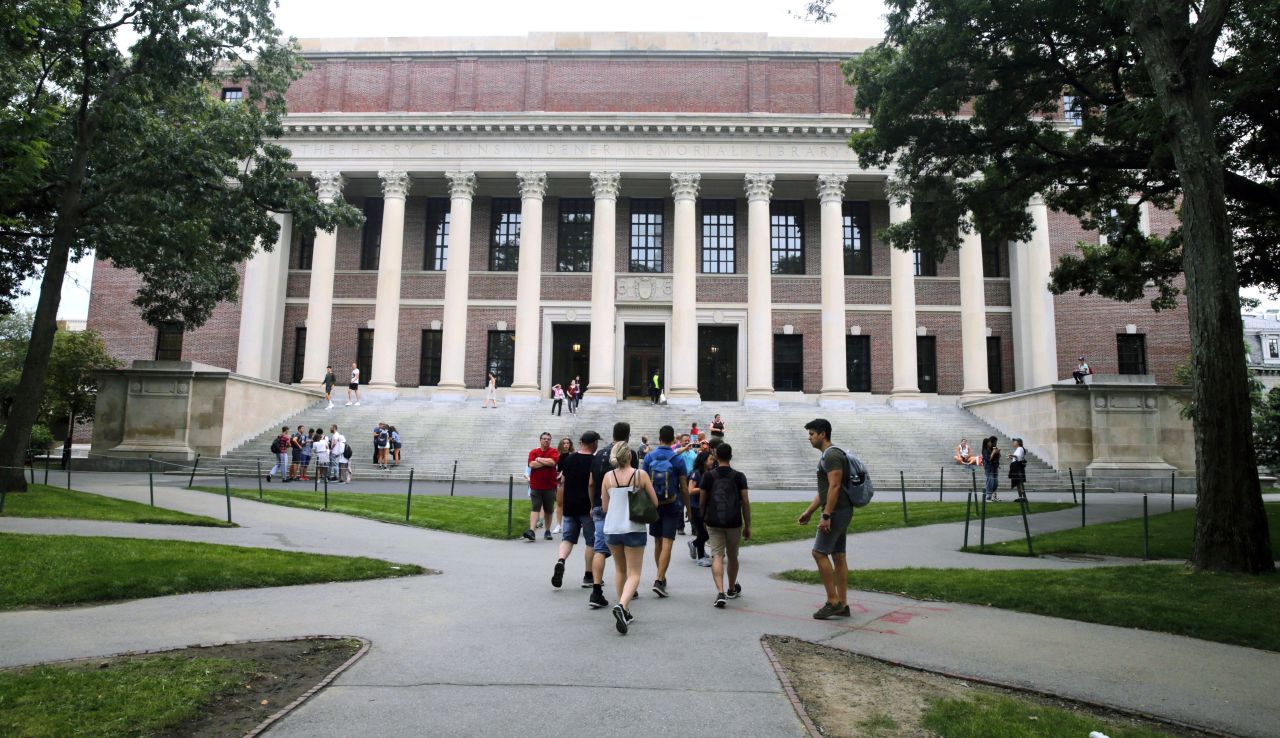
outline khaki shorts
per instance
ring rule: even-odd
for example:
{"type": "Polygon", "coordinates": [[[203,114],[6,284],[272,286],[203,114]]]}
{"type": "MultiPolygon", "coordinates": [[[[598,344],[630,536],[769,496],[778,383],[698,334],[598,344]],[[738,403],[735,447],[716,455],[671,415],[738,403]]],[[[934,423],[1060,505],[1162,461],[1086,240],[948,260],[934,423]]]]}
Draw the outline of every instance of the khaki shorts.
{"type": "Polygon", "coordinates": [[[711,557],[728,555],[729,559],[736,559],[738,555],[742,532],[742,528],[720,528],[707,526],[708,535],[707,548],[711,557]]]}

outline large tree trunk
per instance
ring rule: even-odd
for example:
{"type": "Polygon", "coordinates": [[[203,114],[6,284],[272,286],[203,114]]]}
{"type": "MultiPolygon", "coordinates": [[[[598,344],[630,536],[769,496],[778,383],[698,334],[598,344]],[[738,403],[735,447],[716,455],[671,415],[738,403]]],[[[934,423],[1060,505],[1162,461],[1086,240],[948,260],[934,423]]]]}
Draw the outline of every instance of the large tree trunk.
{"type": "Polygon", "coordinates": [[[1143,51],[1144,63],[1165,116],[1169,140],[1182,184],[1183,266],[1186,277],[1194,374],[1193,389],[1198,496],[1192,562],[1197,569],[1257,573],[1275,570],[1252,443],[1252,425],[1239,303],[1239,283],[1225,201],[1222,162],[1215,145],[1214,120],[1209,101],[1210,56],[1219,31],[1225,3],[1207,2],[1200,15],[1201,27],[1194,30],[1178,12],[1179,4],[1142,0],[1130,4],[1134,34],[1143,51]]]}

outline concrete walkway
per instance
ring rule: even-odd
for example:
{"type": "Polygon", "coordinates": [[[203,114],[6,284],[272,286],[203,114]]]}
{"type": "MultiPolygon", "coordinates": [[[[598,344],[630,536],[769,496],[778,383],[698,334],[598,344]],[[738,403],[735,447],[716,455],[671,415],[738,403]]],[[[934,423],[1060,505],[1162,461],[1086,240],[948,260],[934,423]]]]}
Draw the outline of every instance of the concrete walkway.
{"type": "MultiPolygon", "coordinates": [[[[314,634],[361,635],[373,641],[372,651],[330,686],[272,730],[272,736],[420,735],[427,734],[619,735],[661,731],[676,735],[804,735],[801,727],[758,643],[761,634],[787,634],[931,669],[992,679],[1156,714],[1241,735],[1273,736],[1280,717],[1273,686],[1280,683],[1280,654],[1165,635],[964,605],[926,603],[874,593],[851,593],[853,619],[815,622],[809,615],[822,601],[821,588],[769,579],[770,572],[811,566],[807,540],[743,549],[743,598],[715,611],[709,573],[681,555],[686,539],[679,539],[669,578],[672,598],[660,601],[646,589],[632,607],[637,620],[629,636],[618,636],[608,611],[588,611],[579,548],[570,557],[563,590],[549,586],[555,551],[551,543],[500,542],[234,499],[235,529],[3,518],[0,531],[181,539],[379,558],[420,564],[443,572],[437,576],[172,596],[92,607],[0,613],[0,666],[198,643],[314,634]]],[[[981,568],[1067,568],[1080,563],[958,554],[962,523],[858,535],[850,553],[857,567],[954,566],[981,568]]],[[[75,487],[138,501],[147,499],[146,476],[79,474],[75,487]]],[[[226,513],[222,497],[161,487],[156,494],[166,507],[213,516],[226,513]]],[[[1089,508],[1091,521],[1140,515],[1140,503],[1114,496],[1089,508]]],[[[1079,525],[1078,510],[1035,516],[1035,531],[1079,525]]],[[[1015,538],[1021,533],[1019,517],[989,521],[988,542],[1015,538]]],[[[613,599],[611,566],[605,594],[613,599]]],[[[653,581],[651,559],[642,583],[653,581]]]]}

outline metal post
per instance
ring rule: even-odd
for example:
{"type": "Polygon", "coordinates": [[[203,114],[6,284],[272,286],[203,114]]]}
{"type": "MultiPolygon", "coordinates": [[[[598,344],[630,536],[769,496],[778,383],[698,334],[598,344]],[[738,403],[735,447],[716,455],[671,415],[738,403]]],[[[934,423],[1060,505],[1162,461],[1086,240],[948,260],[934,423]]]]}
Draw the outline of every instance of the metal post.
{"type": "Polygon", "coordinates": [[[192,487],[200,459],[200,454],[197,454],[195,461],[192,468],[188,486],[188,490],[192,487]]]}
{"type": "Polygon", "coordinates": [[[1176,471],[1171,472],[1171,486],[1170,493],[1171,513],[1176,510],[1175,496],[1176,488],[1176,471]]]}
{"type": "Polygon", "coordinates": [[[263,476],[261,470],[261,459],[256,460],[257,476],[257,480],[259,495],[259,499],[263,500],[263,482],[262,484],[263,476]]]}
{"type": "Polygon", "coordinates": [[[1073,469],[1069,468],[1069,473],[1071,482],[1071,486],[1073,498],[1073,504],[1078,504],[1078,501],[1076,493],[1076,488],[1075,484],[1074,479],[1073,469]]]}
{"type": "Polygon", "coordinates": [[[150,506],[155,507],[154,498],[153,466],[152,457],[148,455],[148,472],[149,492],[150,506]]]}
{"type": "Polygon", "coordinates": [[[453,464],[453,469],[451,478],[450,491],[450,497],[454,496],[454,490],[456,479],[457,462],[456,458],[453,464]]]}
{"type": "Polygon", "coordinates": [[[323,509],[327,511],[328,509],[328,482],[329,480],[326,472],[324,483],[324,496],[323,509]]]}
{"type": "Polygon", "coordinates": [[[514,479],[514,475],[509,475],[508,504],[508,525],[507,523],[508,538],[510,538],[512,534],[512,523],[513,499],[514,479]]]}
{"type": "Polygon", "coordinates": [[[0,487],[0,514],[3,514],[3,512],[6,496],[6,492],[0,487]]]}
{"type": "Polygon", "coordinates": [[[967,549],[969,536],[970,514],[970,504],[973,498],[973,493],[966,493],[966,509],[965,516],[964,539],[963,549],[967,549]]]}
{"type": "Polygon", "coordinates": [[[25,457],[31,461],[27,465],[24,460],[24,466],[28,467],[30,471],[30,484],[35,486],[35,479],[34,456],[29,451],[25,457]]]}
{"type": "Polygon", "coordinates": [[[980,511],[980,550],[985,552],[985,523],[986,519],[985,510],[987,501],[985,493],[984,493],[981,504],[980,511]]]}
{"type": "Polygon", "coordinates": [[[49,455],[47,452],[45,456],[44,473],[44,479],[43,483],[47,486],[48,485],[49,467],[49,455]]]}
{"type": "Polygon", "coordinates": [[[907,502],[905,488],[905,481],[904,472],[900,470],[900,484],[904,524],[908,524],[908,515],[907,502]]]}
{"type": "Polygon", "coordinates": [[[414,470],[411,466],[406,503],[406,508],[405,519],[408,523],[410,519],[410,514],[414,474],[414,470]]]}
{"type": "Polygon", "coordinates": [[[313,491],[319,491],[319,479],[318,475],[320,472],[319,456],[318,458],[318,454],[315,458],[315,472],[313,472],[313,491]]]}
{"type": "Polygon", "coordinates": [[[229,481],[229,470],[224,466],[224,487],[226,499],[227,519],[228,524],[232,522],[231,503],[231,499],[229,481]]]}
{"type": "Polygon", "coordinates": [[[943,486],[944,468],[940,467],[939,486],[939,502],[943,502],[943,486]]]}
{"type": "Polygon", "coordinates": [[[1029,556],[1035,556],[1032,546],[1032,542],[1027,514],[1028,503],[1025,497],[1019,499],[1022,518],[1024,525],[1024,530],[1026,538],[1029,556]]]}
{"type": "Polygon", "coordinates": [[[1087,496],[1086,487],[1087,489],[1087,479],[1082,478],[1080,490],[1081,502],[1081,523],[1082,527],[1086,527],[1086,518],[1087,496]]]}
{"type": "Polygon", "coordinates": [[[66,489],[71,491],[72,487],[72,471],[69,461],[66,467],[67,480],[66,481],[66,489]]]}
{"type": "Polygon", "coordinates": [[[1144,493],[1143,498],[1143,559],[1147,561],[1150,557],[1149,552],[1149,531],[1148,508],[1148,495],[1144,493]]]}

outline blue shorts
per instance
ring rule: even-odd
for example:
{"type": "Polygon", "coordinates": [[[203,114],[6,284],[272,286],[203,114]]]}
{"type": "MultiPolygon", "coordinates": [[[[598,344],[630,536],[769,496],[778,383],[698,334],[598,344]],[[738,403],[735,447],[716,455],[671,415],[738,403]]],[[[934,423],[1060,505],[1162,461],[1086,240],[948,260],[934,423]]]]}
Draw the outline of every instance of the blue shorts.
{"type": "Polygon", "coordinates": [[[611,552],[608,546],[606,535],[603,530],[605,514],[600,507],[594,507],[591,514],[594,530],[594,536],[593,549],[594,553],[601,554],[607,557],[611,557],[611,552]]]}
{"type": "Polygon", "coordinates": [[[579,534],[581,530],[583,543],[594,543],[596,526],[590,514],[583,515],[564,516],[562,523],[562,540],[576,544],[579,538],[579,534]]]}
{"type": "Polygon", "coordinates": [[[683,513],[678,503],[674,502],[658,506],[659,520],[649,524],[649,535],[657,538],[676,539],[677,530],[681,527],[683,520],[683,513]]]}
{"type": "Polygon", "coordinates": [[[645,547],[647,540],[646,534],[642,532],[633,532],[635,533],[615,534],[610,534],[606,536],[609,546],[620,546],[636,548],[641,548],[645,547]]]}

